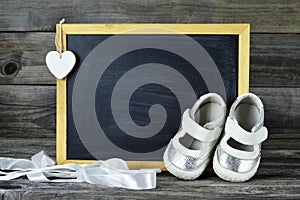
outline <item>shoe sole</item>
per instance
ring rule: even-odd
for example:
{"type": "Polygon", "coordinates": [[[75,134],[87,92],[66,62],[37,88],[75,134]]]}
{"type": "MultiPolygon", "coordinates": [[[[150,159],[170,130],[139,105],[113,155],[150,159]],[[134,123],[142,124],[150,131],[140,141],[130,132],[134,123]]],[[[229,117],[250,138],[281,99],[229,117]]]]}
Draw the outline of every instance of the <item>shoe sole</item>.
{"type": "Polygon", "coordinates": [[[260,158],[254,168],[248,172],[244,173],[235,172],[231,170],[224,168],[219,162],[217,158],[217,151],[216,149],[213,159],[213,167],[214,171],[221,179],[232,182],[244,182],[248,180],[253,177],[256,173],[260,163],[260,158]]]}

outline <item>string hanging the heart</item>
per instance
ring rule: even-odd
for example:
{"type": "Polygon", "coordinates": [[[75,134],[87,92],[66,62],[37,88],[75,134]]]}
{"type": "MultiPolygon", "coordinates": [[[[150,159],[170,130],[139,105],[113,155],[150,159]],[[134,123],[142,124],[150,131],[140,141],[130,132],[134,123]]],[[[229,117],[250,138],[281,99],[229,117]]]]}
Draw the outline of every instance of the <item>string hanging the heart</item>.
{"type": "Polygon", "coordinates": [[[47,53],[46,58],[46,64],[50,72],[58,79],[62,79],[66,77],[74,67],[76,62],[76,58],[73,52],[71,51],[67,51],[63,52],[63,47],[62,49],[63,44],[62,39],[63,38],[62,31],[62,25],[65,21],[65,18],[60,21],[60,33],[59,31],[60,39],[60,44],[58,47],[57,43],[57,39],[55,35],[55,45],[59,52],[55,51],[51,51],[47,53]]]}

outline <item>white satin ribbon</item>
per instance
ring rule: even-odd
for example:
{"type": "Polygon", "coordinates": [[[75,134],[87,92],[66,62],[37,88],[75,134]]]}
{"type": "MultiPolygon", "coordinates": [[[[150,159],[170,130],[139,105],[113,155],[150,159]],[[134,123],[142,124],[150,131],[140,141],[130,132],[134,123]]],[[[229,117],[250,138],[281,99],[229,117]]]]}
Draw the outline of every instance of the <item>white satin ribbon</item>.
{"type": "Polygon", "coordinates": [[[118,187],[137,190],[146,189],[151,189],[156,187],[156,173],[160,173],[160,169],[152,169],[130,170],[129,169],[126,162],[122,159],[114,158],[104,161],[98,161],[92,164],[73,164],[55,165],[54,161],[42,151],[32,156],[31,160],[23,159],[17,159],[4,157],[0,157],[0,180],[11,180],[26,175],[30,181],[43,182],[86,182],[94,184],[99,184],[110,187],[118,187]]]}

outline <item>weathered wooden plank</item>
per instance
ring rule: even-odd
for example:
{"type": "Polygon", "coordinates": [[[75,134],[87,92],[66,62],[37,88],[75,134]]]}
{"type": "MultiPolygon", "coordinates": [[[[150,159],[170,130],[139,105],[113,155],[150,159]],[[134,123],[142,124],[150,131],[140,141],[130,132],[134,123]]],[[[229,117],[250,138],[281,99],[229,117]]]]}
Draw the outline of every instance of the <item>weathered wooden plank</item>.
{"type": "MultiPolygon", "coordinates": [[[[252,34],[251,39],[251,62],[250,85],[254,87],[272,87],[276,86],[285,87],[300,87],[300,57],[298,56],[300,53],[300,35],[292,34],[252,34]]],[[[8,62],[13,61],[20,64],[22,68],[15,78],[11,79],[4,78],[0,73],[0,84],[33,84],[42,85],[55,84],[55,79],[49,72],[45,64],[45,56],[47,52],[54,49],[54,33],[0,33],[0,67],[2,67],[8,62]]]]}
{"type": "Polygon", "coordinates": [[[56,23],[62,18],[66,18],[68,23],[250,23],[252,32],[296,33],[300,33],[300,6],[299,1],[295,0],[284,1],[278,0],[266,1],[268,0],[256,1],[239,1],[217,0],[209,1],[175,0],[171,1],[165,0],[158,1],[152,0],[143,2],[136,0],[123,1],[119,0],[107,1],[102,0],[100,1],[69,1],[49,0],[43,1],[33,0],[29,0],[25,3],[17,0],[5,0],[0,2],[0,31],[53,31],[56,23]]]}
{"type": "Polygon", "coordinates": [[[236,198],[243,199],[259,199],[263,198],[272,199],[296,199],[299,197],[300,181],[294,178],[290,178],[282,177],[281,179],[277,178],[269,178],[267,179],[255,178],[248,182],[244,183],[232,183],[226,182],[216,177],[205,178],[192,181],[181,181],[173,177],[166,173],[167,174],[158,175],[157,184],[157,188],[152,190],[146,190],[138,191],[116,188],[107,188],[99,185],[84,183],[43,183],[29,182],[28,180],[22,179],[14,180],[0,183],[0,194],[2,195],[2,199],[186,199],[190,198],[195,199],[219,199],[223,198],[230,199],[236,198]]]}
{"type": "Polygon", "coordinates": [[[0,94],[1,92],[0,100],[0,104],[10,106],[19,106],[38,107],[55,108],[56,106],[56,87],[54,86],[38,86],[34,85],[26,86],[20,85],[16,86],[12,85],[0,85],[0,94]]]}
{"type": "Polygon", "coordinates": [[[290,34],[281,35],[263,34],[257,35],[253,34],[251,37],[250,52],[250,87],[270,86],[273,87],[286,87],[284,86],[299,87],[300,85],[300,35],[288,35],[290,34]]]}
{"type": "Polygon", "coordinates": [[[7,138],[12,138],[10,137],[17,138],[24,137],[28,139],[35,137],[40,138],[50,137],[51,138],[55,137],[55,108],[36,107],[14,106],[4,106],[0,105],[0,132],[1,136],[6,135],[7,138]]]}
{"type": "Polygon", "coordinates": [[[264,104],[265,110],[265,124],[269,129],[270,133],[276,130],[282,129],[286,131],[291,130],[291,131],[296,130],[300,130],[300,122],[299,124],[300,118],[300,88],[250,88],[250,91],[258,95],[262,100],[264,104]]]}
{"type": "MultiPolygon", "coordinates": [[[[13,137],[14,133],[30,132],[30,135],[38,137],[42,131],[45,135],[55,133],[55,100],[56,86],[24,86],[20,85],[16,86],[8,85],[0,85],[0,110],[0,133],[9,135],[13,137]]],[[[271,133],[294,133],[300,130],[300,124],[298,123],[300,120],[300,88],[251,88],[250,91],[260,96],[265,105],[265,123],[271,133]]]]}
{"type": "Polygon", "coordinates": [[[1,93],[0,100],[0,132],[1,136],[6,135],[7,138],[14,137],[18,137],[33,138],[31,137],[42,138],[48,137],[52,138],[55,137],[55,126],[56,100],[55,96],[56,94],[56,90],[55,86],[24,86],[0,85],[0,92],[1,93]]]}
{"type": "MultiPolygon", "coordinates": [[[[299,180],[300,176],[300,156],[299,141],[298,143],[297,150],[285,150],[283,146],[281,149],[273,149],[271,150],[265,149],[266,144],[263,146],[262,153],[262,158],[259,170],[253,180],[269,180],[274,178],[290,178],[299,180]]],[[[25,158],[30,159],[31,156],[38,152],[43,150],[43,151],[47,152],[49,156],[55,159],[55,140],[50,141],[49,139],[34,139],[29,140],[15,139],[10,139],[3,141],[0,140],[0,156],[4,157],[25,158]]],[[[210,165],[205,172],[198,180],[214,180],[216,176],[213,171],[210,165]]],[[[184,186],[185,184],[184,182],[180,183],[184,186]]],[[[218,185],[218,182],[212,186],[218,185]]],[[[1,192],[1,185],[0,190],[1,192]]]]}
{"type": "Polygon", "coordinates": [[[20,63],[21,69],[15,78],[11,79],[7,79],[0,73],[0,84],[55,84],[55,79],[48,70],[45,64],[45,57],[48,51],[55,49],[54,41],[55,35],[52,33],[21,33],[17,34],[13,33],[7,33],[3,34],[0,34],[0,67],[3,68],[6,63],[13,62],[20,63]]]}
{"type": "MultiPolygon", "coordinates": [[[[35,154],[41,151],[45,151],[48,155],[54,159],[55,159],[56,151],[55,135],[51,134],[55,137],[50,138],[46,137],[42,137],[38,138],[33,135],[32,137],[29,132],[24,132],[23,135],[19,134],[20,138],[15,139],[17,138],[11,139],[6,137],[1,134],[0,139],[0,149],[1,151],[0,156],[3,157],[24,158],[29,159],[35,154]]],[[[41,136],[44,136],[43,132],[40,132],[41,136]]]]}
{"type": "MultiPolygon", "coordinates": [[[[164,199],[180,199],[198,194],[202,194],[198,197],[214,198],[218,198],[222,196],[231,197],[237,197],[240,195],[247,195],[247,198],[274,197],[278,198],[287,197],[296,197],[299,193],[300,181],[300,150],[298,145],[298,150],[262,150],[262,158],[260,167],[255,177],[248,182],[242,183],[230,183],[220,180],[211,169],[206,171],[201,177],[194,181],[181,181],[166,172],[158,175],[157,185],[157,189],[149,191],[132,191],[120,189],[105,188],[99,185],[93,185],[82,183],[66,183],[62,184],[52,183],[31,183],[27,180],[21,179],[0,183],[0,193],[5,197],[15,197],[15,195],[31,199],[39,196],[39,198],[59,198],[63,197],[74,198],[106,198],[109,196],[119,198],[132,198],[136,195],[148,199],[160,197],[164,199]],[[67,194],[72,196],[65,196],[67,194]]],[[[48,152],[48,155],[54,158],[55,156],[54,142],[50,142],[46,139],[40,139],[24,140],[21,139],[17,140],[8,140],[0,146],[0,156],[11,156],[17,158],[29,158],[35,153],[41,150],[48,152]]]]}

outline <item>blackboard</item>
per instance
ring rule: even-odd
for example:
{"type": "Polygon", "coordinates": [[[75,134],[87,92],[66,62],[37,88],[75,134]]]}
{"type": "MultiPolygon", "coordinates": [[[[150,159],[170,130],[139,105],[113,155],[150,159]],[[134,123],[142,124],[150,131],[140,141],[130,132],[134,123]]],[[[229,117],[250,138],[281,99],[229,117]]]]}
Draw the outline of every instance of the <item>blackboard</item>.
{"type": "MultiPolygon", "coordinates": [[[[65,80],[58,81],[58,93],[61,92],[61,85],[64,85],[64,103],[65,129],[63,143],[60,137],[62,134],[58,132],[58,154],[63,151],[63,160],[58,155],[58,162],[81,162],[119,157],[129,162],[133,168],[148,167],[162,167],[162,156],[165,148],[180,126],[181,116],[184,110],[191,107],[196,100],[202,95],[209,92],[215,92],[221,95],[229,107],[238,95],[248,90],[249,52],[247,56],[248,42],[241,46],[242,38],[241,33],[249,25],[239,25],[240,30],[233,33],[233,27],[228,27],[227,32],[219,33],[217,27],[213,28],[216,33],[205,33],[203,25],[177,25],[173,25],[173,29],[164,29],[165,25],[131,25],[120,32],[112,31],[111,27],[106,26],[90,32],[86,27],[79,27],[68,25],[63,25],[64,35],[64,48],[75,53],[77,61],[74,69],[65,80]],[[246,57],[246,61],[240,58],[246,57]],[[241,55],[243,48],[245,52],[241,55]]],[[[61,107],[58,94],[58,109],[57,120],[61,117],[61,107]]]]}

